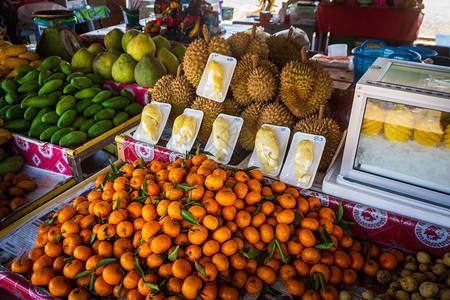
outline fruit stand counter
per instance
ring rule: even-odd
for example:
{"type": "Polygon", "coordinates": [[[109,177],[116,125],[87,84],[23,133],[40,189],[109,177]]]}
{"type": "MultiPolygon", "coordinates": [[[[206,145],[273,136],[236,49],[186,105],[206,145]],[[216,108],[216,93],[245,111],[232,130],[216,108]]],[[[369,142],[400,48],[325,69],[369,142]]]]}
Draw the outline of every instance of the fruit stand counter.
{"type": "MultiPolygon", "coordinates": [[[[59,209],[69,206],[73,206],[74,199],[78,196],[87,196],[95,186],[95,182],[99,176],[111,171],[111,167],[107,167],[91,177],[75,186],[11,225],[8,229],[0,233],[0,252],[2,256],[0,263],[0,286],[21,299],[57,299],[42,288],[32,285],[30,281],[19,275],[9,270],[13,261],[27,253],[34,248],[39,229],[42,224],[52,218],[59,209]]],[[[343,215],[346,220],[352,220],[357,223],[351,227],[355,235],[377,241],[381,244],[390,247],[407,248],[409,252],[425,249],[436,255],[440,255],[450,249],[448,242],[440,248],[430,248],[408,233],[419,223],[414,220],[405,220],[401,217],[367,207],[363,207],[343,200],[343,215]],[[360,221],[365,219],[365,223],[360,221]]],[[[320,199],[322,206],[337,209],[340,200],[315,191],[307,190],[298,190],[303,197],[315,197],[320,199]]],[[[158,160],[165,162],[172,161],[180,155],[157,147],[149,147],[150,152],[145,161],[155,158],[158,152],[158,160]]],[[[276,291],[285,295],[286,291],[280,277],[270,286],[276,291]]],[[[242,289],[240,295],[246,299],[250,299],[242,289]]],[[[263,178],[263,183],[271,184],[272,180],[263,178]]],[[[127,161],[133,161],[136,157],[127,156],[127,161]]],[[[359,289],[360,285],[348,287],[352,289],[359,289]]],[[[131,145],[132,141],[125,140],[126,145],[131,145]]],[[[121,162],[117,161],[116,166],[121,162]]]]}
{"type": "MultiPolygon", "coordinates": [[[[382,210],[365,205],[363,205],[337,198],[326,194],[321,191],[321,185],[314,184],[311,190],[301,189],[297,188],[301,195],[319,198],[324,206],[334,209],[338,208],[340,202],[342,202],[344,209],[344,215],[345,219],[355,223],[351,229],[354,235],[364,240],[371,240],[382,246],[390,248],[397,248],[410,253],[423,250],[438,256],[442,255],[450,250],[450,229],[418,220],[394,214],[386,210],[382,210]]],[[[184,156],[179,153],[175,153],[163,147],[150,145],[142,142],[137,141],[125,136],[117,136],[116,139],[118,150],[119,159],[131,163],[141,157],[146,161],[160,160],[173,162],[179,158],[184,156]]],[[[241,163],[238,168],[246,168],[241,163]]],[[[266,178],[267,182],[273,180],[266,178]]]]}
{"type": "Polygon", "coordinates": [[[74,198],[79,195],[87,195],[89,191],[93,189],[95,179],[98,175],[103,174],[111,170],[111,167],[107,167],[88,179],[78,184],[45,204],[38,207],[27,215],[18,220],[4,230],[0,232],[0,251],[1,255],[0,264],[0,286],[15,296],[21,299],[58,299],[42,288],[32,285],[30,281],[12,272],[8,269],[13,260],[28,252],[35,247],[35,238],[37,237],[38,227],[48,219],[59,209],[71,205],[74,198]]]}
{"type": "MultiPolygon", "coordinates": [[[[22,134],[13,133],[9,145],[11,147],[24,158],[26,163],[32,166],[46,170],[70,176],[73,174],[77,182],[82,182],[83,176],[81,166],[81,161],[91,156],[105,147],[114,142],[114,137],[118,134],[138,125],[141,115],[139,114],[116,127],[93,139],[89,140],[85,143],[74,148],[67,148],[34,139],[22,134]]],[[[148,89],[133,85],[120,84],[113,81],[104,81],[103,87],[119,91],[125,89],[132,93],[139,104],[144,105],[148,102],[148,89]]]]}
{"type": "MultiPolygon", "coordinates": [[[[36,188],[32,191],[25,193],[22,197],[24,204],[11,212],[5,217],[0,219],[0,228],[5,228],[14,222],[31,212],[38,207],[42,205],[61,193],[74,185],[76,181],[72,177],[62,174],[40,169],[26,164],[23,167],[16,177],[21,177],[25,176],[26,180],[35,183],[36,188]]],[[[13,178],[12,183],[14,184],[15,180],[13,178]]]]}

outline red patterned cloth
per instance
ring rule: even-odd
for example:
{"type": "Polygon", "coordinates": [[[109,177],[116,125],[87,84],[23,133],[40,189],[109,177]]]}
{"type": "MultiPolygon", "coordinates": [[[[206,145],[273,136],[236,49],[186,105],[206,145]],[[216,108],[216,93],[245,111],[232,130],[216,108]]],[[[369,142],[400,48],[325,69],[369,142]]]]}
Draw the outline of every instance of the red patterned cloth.
{"type": "Polygon", "coordinates": [[[58,299],[42,288],[32,285],[29,281],[22,277],[1,266],[0,267],[0,286],[11,294],[20,299],[29,300],[56,300],[58,299]]]}
{"type": "Polygon", "coordinates": [[[145,143],[140,142],[131,139],[125,138],[123,144],[125,160],[129,163],[133,163],[137,159],[143,158],[147,162],[154,160],[158,160],[164,162],[174,162],[176,159],[184,157],[182,154],[173,152],[169,150],[155,146],[151,146],[145,143]]]}
{"type": "Polygon", "coordinates": [[[16,153],[24,158],[25,163],[31,166],[71,176],[72,174],[67,158],[67,148],[62,147],[50,143],[40,142],[20,134],[15,134],[15,132],[9,142],[9,145],[16,153]]]}
{"type": "Polygon", "coordinates": [[[366,241],[372,241],[384,247],[391,248],[396,248],[409,253],[416,253],[420,251],[425,251],[439,257],[450,251],[450,229],[436,225],[391,213],[387,211],[378,209],[333,197],[325,194],[312,191],[299,189],[300,193],[305,196],[311,196],[316,197],[321,200],[322,205],[337,210],[341,201],[344,209],[344,219],[355,223],[351,229],[352,233],[357,237],[366,241]]]}

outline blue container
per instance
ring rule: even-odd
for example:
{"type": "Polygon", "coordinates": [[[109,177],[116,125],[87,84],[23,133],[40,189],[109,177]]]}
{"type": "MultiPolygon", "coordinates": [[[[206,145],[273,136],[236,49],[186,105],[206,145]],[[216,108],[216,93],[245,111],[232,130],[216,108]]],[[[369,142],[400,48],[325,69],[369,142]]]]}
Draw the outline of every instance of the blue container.
{"type": "Polygon", "coordinates": [[[407,61],[421,62],[421,56],[417,52],[407,49],[403,49],[399,47],[391,47],[386,45],[383,41],[373,40],[367,40],[362,46],[354,48],[352,52],[354,55],[354,85],[360,79],[367,70],[375,61],[379,57],[381,57],[407,61]]]}
{"type": "Polygon", "coordinates": [[[34,21],[37,25],[37,29],[36,36],[38,40],[40,36],[43,32],[44,32],[46,28],[58,26],[56,25],[63,25],[68,26],[71,30],[75,30],[76,19],[74,16],[73,18],[67,19],[44,20],[43,19],[35,18],[34,17],[34,21]]]}
{"type": "Polygon", "coordinates": [[[408,46],[401,46],[400,49],[405,49],[410,50],[416,52],[420,54],[422,59],[425,59],[433,57],[437,55],[438,53],[435,51],[434,50],[420,47],[408,46]]]}

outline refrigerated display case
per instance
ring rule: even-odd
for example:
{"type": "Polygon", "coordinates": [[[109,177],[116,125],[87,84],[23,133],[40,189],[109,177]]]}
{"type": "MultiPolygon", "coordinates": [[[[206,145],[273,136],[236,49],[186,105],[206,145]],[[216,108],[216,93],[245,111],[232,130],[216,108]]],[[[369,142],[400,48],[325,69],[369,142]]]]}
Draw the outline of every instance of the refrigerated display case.
{"type": "MultiPolygon", "coordinates": [[[[372,199],[389,199],[384,204],[378,203],[385,209],[392,207],[402,214],[420,218],[420,211],[435,212],[450,216],[450,68],[382,58],[378,58],[356,85],[347,138],[339,171],[335,165],[334,172],[338,172],[335,177],[335,188],[340,189],[348,188],[377,196],[372,199]]],[[[330,189],[330,174],[323,184],[324,192],[336,194],[336,190],[330,189]]],[[[361,199],[363,196],[355,192],[353,197],[361,199]]],[[[450,219],[441,221],[448,224],[450,219]]]]}

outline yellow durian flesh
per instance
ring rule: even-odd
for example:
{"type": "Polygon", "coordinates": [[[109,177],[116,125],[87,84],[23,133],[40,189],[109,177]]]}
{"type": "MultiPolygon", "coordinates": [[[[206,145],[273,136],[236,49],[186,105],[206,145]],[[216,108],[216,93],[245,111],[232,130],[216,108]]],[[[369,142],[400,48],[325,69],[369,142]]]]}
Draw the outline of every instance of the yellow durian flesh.
{"type": "Polygon", "coordinates": [[[221,161],[223,160],[226,154],[226,149],[229,137],[229,128],[228,123],[225,118],[219,117],[214,121],[213,126],[213,139],[214,153],[216,158],[221,161]]]}
{"type": "Polygon", "coordinates": [[[185,145],[189,145],[195,133],[195,129],[196,121],[194,117],[189,117],[185,115],[180,115],[175,119],[173,127],[172,134],[173,144],[177,146],[185,145]]]}
{"type": "Polygon", "coordinates": [[[364,116],[362,125],[361,132],[367,135],[376,135],[382,130],[384,121],[385,114],[383,108],[374,101],[369,101],[367,104],[364,116]]]}
{"type": "Polygon", "coordinates": [[[256,135],[255,142],[255,146],[257,155],[260,162],[263,168],[266,173],[270,173],[274,172],[277,166],[279,155],[279,149],[277,141],[274,133],[271,128],[267,127],[263,127],[258,130],[256,135]]]}
{"type": "Polygon", "coordinates": [[[215,96],[216,100],[217,100],[221,99],[223,94],[222,90],[223,86],[224,71],[220,63],[217,62],[213,60],[209,63],[208,69],[209,73],[208,76],[208,80],[211,84],[211,88],[215,96]]]}
{"type": "Polygon", "coordinates": [[[153,144],[157,142],[158,127],[162,120],[162,116],[158,105],[150,103],[143,108],[141,119],[141,126],[143,131],[148,137],[153,144]]]}
{"type": "Polygon", "coordinates": [[[413,132],[414,118],[413,114],[410,110],[406,109],[402,106],[400,106],[396,109],[390,110],[385,118],[384,131],[385,134],[388,139],[395,142],[404,142],[408,140],[412,136],[413,132]]]}
{"type": "Polygon", "coordinates": [[[314,156],[313,149],[313,143],[309,140],[303,140],[298,143],[296,149],[294,159],[294,170],[297,181],[303,186],[308,186],[311,176],[311,174],[307,175],[311,167],[313,160],[314,156]],[[309,177],[309,179],[306,178],[309,177]]]}

